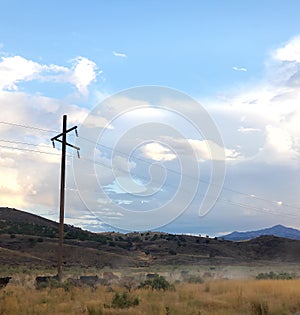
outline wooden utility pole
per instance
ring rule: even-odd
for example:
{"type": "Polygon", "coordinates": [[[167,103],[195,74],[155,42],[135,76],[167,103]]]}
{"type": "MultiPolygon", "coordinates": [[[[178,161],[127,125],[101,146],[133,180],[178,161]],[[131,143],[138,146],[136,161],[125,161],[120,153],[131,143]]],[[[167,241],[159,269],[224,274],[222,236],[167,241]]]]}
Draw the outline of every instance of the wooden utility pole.
{"type": "Polygon", "coordinates": [[[62,133],[52,138],[53,147],[55,147],[55,141],[62,143],[61,169],[60,197],[60,202],[59,225],[59,238],[57,256],[57,274],[59,281],[62,281],[62,266],[63,250],[64,228],[64,216],[65,194],[65,185],[66,163],[66,147],[69,146],[76,149],[79,157],[79,152],[80,148],[68,143],[67,142],[67,134],[71,131],[75,130],[76,135],[77,137],[77,125],[67,130],[67,115],[63,115],[63,122],[62,133]],[[58,139],[62,136],[62,140],[58,139]]]}

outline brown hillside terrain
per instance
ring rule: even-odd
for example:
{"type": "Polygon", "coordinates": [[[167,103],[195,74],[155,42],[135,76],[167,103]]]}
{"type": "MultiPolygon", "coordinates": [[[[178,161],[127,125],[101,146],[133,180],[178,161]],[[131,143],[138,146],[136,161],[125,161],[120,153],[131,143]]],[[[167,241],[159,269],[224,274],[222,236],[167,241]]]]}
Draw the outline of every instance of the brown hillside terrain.
{"type": "MultiPolygon", "coordinates": [[[[97,234],[74,227],[65,225],[64,266],[95,267],[101,268],[107,266],[112,268],[125,267],[134,267],[170,265],[237,265],[253,263],[262,264],[267,262],[290,263],[300,263],[300,241],[268,236],[263,236],[246,242],[236,242],[202,237],[151,232],[122,234],[109,232],[97,234]]],[[[0,208],[0,264],[14,266],[20,265],[53,267],[56,263],[57,239],[58,223],[22,211],[6,208],[0,208]]]]}

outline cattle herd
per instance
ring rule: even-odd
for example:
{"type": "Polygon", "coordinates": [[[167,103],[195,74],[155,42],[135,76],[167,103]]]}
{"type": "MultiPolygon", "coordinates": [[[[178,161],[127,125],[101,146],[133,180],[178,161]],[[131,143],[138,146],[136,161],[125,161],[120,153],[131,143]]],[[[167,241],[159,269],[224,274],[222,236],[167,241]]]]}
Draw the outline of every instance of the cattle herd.
{"type": "MultiPolygon", "coordinates": [[[[71,285],[78,286],[82,286],[86,285],[89,286],[94,287],[101,284],[105,285],[110,284],[119,280],[118,276],[111,272],[104,272],[102,278],[99,278],[97,275],[93,276],[81,276],[78,278],[68,278],[65,282],[71,285]]],[[[35,279],[35,287],[38,289],[57,284],[59,283],[59,279],[57,275],[53,276],[37,276],[35,279]]],[[[0,277],[0,289],[5,288],[8,283],[12,277],[0,277]]],[[[147,274],[145,279],[150,279],[154,278],[156,274],[147,274]]]]}

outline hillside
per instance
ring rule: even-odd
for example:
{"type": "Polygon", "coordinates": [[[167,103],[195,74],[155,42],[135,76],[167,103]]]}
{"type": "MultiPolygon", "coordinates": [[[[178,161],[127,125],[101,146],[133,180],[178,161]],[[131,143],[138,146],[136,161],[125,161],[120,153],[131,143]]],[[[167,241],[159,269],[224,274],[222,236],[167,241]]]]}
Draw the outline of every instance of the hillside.
{"type": "Polygon", "coordinates": [[[260,236],[267,235],[272,235],[278,237],[287,238],[289,239],[300,240],[300,231],[296,229],[290,228],[281,225],[277,225],[270,228],[263,229],[255,231],[242,232],[238,232],[236,231],[227,235],[223,236],[222,237],[227,240],[237,241],[248,240],[256,238],[260,236]]]}
{"type": "MultiPolygon", "coordinates": [[[[184,235],[178,235],[154,232],[134,233],[123,234],[111,232],[96,234],[66,224],[65,229],[64,258],[64,265],[84,267],[92,266],[100,268],[107,266],[114,268],[118,268],[126,266],[134,267],[170,265],[230,265],[255,263],[260,264],[279,262],[300,263],[300,241],[270,236],[264,236],[245,242],[234,242],[222,239],[184,235]]],[[[58,223],[18,210],[5,208],[0,208],[0,264],[5,265],[56,266],[57,234],[58,223]]]]}
{"type": "MultiPolygon", "coordinates": [[[[37,236],[52,238],[58,238],[58,223],[33,214],[15,209],[7,208],[0,207],[0,234],[19,234],[37,236]]],[[[64,226],[65,236],[66,240],[67,239],[92,240],[106,243],[106,238],[98,234],[83,230],[80,228],[65,224],[64,226]]]]}

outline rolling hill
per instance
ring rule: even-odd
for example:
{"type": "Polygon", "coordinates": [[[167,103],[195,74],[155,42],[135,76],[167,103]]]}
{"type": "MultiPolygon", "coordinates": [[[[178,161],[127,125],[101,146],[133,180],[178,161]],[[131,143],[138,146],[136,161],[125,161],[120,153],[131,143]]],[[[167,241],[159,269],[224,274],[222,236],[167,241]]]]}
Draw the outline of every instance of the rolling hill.
{"type": "MultiPolygon", "coordinates": [[[[189,235],[179,235],[155,232],[133,233],[124,234],[111,232],[97,234],[69,225],[65,225],[64,257],[63,255],[64,266],[91,267],[102,268],[106,266],[111,268],[132,267],[144,267],[170,265],[215,265],[262,264],[278,262],[300,263],[300,241],[272,236],[263,236],[244,242],[235,242],[223,239],[193,236],[189,235]]],[[[7,208],[0,208],[0,264],[9,266],[52,267],[56,265],[58,223],[19,210],[7,208]]]]}

